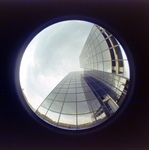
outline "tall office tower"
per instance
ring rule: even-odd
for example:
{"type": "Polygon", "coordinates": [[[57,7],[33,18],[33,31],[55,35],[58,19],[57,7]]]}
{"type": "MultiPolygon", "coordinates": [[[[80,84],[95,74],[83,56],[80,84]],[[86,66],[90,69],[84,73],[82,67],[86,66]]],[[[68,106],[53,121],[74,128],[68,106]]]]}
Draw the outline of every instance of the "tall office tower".
{"type": "Polygon", "coordinates": [[[75,130],[85,129],[96,126],[100,124],[109,118],[115,113],[122,103],[125,97],[127,91],[129,80],[129,66],[127,58],[122,48],[116,39],[108,32],[104,29],[98,26],[94,25],[89,35],[82,51],[79,58],[80,62],[80,66],[85,70],[83,71],[70,72],[52,91],[45,99],[38,108],[36,112],[42,119],[51,124],[59,128],[75,130]]]}

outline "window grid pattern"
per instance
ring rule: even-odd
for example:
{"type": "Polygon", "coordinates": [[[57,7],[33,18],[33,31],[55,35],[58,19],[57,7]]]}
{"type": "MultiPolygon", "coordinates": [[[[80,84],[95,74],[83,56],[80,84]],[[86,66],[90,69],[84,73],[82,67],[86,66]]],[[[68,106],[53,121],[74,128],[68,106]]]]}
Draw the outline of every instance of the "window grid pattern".
{"type": "MultiPolygon", "coordinates": [[[[52,122],[55,126],[59,126],[64,128],[77,129],[85,128],[91,126],[93,126],[99,124],[99,122],[97,122],[97,118],[93,117],[94,115],[101,106],[101,105],[91,89],[90,88],[86,82],[83,77],[84,73],[82,72],[71,72],[61,81],[45,99],[42,104],[41,104],[37,110],[38,115],[45,119],[47,121],[52,122]]],[[[102,117],[100,116],[101,121],[103,121],[106,117],[107,116],[102,117]]]]}
{"type": "Polygon", "coordinates": [[[105,86],[104,88],[105,90],[108,94],[115,102],[119,103],[121,95],[126,95],[127,90],[126,87],[126,82],[128,82],[128,79],[124,77],[116,75],[116,74],[109,73],[96,70],[91,70],[89,71],[85,71],[84,76],[87,77],[92,77],[100,81],[101,82],[100,86],[103,82],[103,86],[104,84],[105,86]],[[110,89],[112,90],[109,90],[110,89]]]}
{"type": "Polygon", "coordinates": [[[116,39],[109,32],[102,28],[94,25],[89,35],[79,58],[80,62],[80,67],[84,68],[84,72],[70,72],[53,90],[45,99],[41,104],[37,110],[37,114],[43,119],[49,123],[53,124],[55,126],[66,129],[78,130],[92,127],[100,124],[110,117],[112,114],[116,112],[119,107],[122,103],[126,94],[129,81],[129,79],[125,77],[124,71],[126,62],[128,63],[127,58],[123,56],[120,46],[116,39]]]}
{"type": "Polygon", "coordinates": [[[114,36],[104,29],[95,25],[94,25],[84,46],[79,59],[80,59],[80,66],[85,69],[93,69],[111,73],[115,73],[120,75],[123,76],[125,75],[124,70],[124,64],[127,64],[128,62],[129,61],[125,58],[123,58],[122,53],[120,46],[120,45],[114,37],[114,36]]]}

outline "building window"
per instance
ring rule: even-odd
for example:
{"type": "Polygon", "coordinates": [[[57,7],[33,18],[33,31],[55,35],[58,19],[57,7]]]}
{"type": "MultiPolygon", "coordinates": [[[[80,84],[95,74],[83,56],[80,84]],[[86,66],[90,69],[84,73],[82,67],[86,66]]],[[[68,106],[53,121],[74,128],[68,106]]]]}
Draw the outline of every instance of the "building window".
{"type": "Polygon", "coordinates": [[[20,68],[20,82],[23,94],[32,110],[44,121],[50,125],[63,129],[72,130],[82,130],[91,128],[101,124],[112,116],[122,105],[125,100],[125,97],[127,93],[129,84],[129,63],[127,57],[123,48],[118,41],[110,32],[103,28],[90,22],[72,20],[57,23],[46,28],[35,36],[35,38],[29,43],[23,56],[20,68]]]}

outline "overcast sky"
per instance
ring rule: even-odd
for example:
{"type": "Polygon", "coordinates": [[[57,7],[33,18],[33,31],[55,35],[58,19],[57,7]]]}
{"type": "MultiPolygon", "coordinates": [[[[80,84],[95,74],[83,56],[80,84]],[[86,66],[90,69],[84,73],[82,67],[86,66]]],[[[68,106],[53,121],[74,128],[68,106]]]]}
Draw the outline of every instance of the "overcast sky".
{"type": "Polygon", "coordinates": [[[21,86],[29,102],[35,110],[45,98],[60,81],[71,71],[77,71],[81,70],[79,66],[79,56],[82,50],[86,40],[93,25],[92,23],[81,21],[64,21],[66,22],[61,22],[48,27],[39,33],[29,44],[24,54],[21,62],[20,71],[20,80],[21,86]]]}

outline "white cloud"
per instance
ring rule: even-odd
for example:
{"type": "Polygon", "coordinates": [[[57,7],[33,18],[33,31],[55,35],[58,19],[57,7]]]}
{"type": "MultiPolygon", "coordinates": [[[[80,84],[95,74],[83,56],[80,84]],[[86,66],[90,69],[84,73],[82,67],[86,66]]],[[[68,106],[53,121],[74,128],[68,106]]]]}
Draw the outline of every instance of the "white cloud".
{"type": "Polygon", "coordinates": [[[20,70],[20,77],[21,87],[23,88],[27,98],[32,107],[36,109],[44,99],[51,91],[62,79],[66,75],[71,71],[80,70],[79,65],[79,56],[84,44],[91,29],[93,24],[87,22],[75,21],[68,21],[56,24],[49,27],[44,30],[37,35],[31,42],[27,48],[22,59],[20,70]]]}

